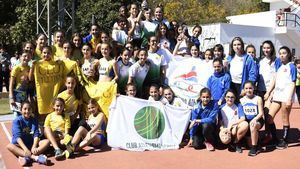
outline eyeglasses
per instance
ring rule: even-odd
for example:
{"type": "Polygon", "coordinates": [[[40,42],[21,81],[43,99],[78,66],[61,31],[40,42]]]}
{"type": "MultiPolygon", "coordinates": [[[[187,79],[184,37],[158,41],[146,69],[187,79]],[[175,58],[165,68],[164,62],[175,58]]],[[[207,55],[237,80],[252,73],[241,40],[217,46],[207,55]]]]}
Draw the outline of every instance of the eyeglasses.
{"type": "Polygon", "coordinates": [[[226,96],[226,98],[232,99],[236,99],[235,98],[234,96],[226,96]]]}

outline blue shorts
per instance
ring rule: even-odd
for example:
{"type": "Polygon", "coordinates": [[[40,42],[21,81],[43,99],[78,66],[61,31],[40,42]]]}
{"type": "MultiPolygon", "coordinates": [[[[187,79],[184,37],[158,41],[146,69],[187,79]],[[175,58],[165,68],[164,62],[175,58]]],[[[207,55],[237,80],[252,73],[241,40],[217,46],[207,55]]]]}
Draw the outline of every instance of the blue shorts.
{"type": "Polygon", "coordinates": [[[102,146],[107,140],[105,136],[106,135],[101,134],[97,134],[97,137],[100,138],[101,142],[100,140],[100,144],[96,145],[91,144],[91,146],[97,148],[102,146]]]}

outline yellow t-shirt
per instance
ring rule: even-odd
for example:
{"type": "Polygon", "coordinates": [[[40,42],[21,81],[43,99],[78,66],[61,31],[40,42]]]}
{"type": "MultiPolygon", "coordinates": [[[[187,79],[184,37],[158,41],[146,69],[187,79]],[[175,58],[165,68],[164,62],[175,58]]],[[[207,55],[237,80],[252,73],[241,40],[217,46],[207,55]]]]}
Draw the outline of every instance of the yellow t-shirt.
{"type": "Polygon", "coordinates": [[[61,115],[57,115],[56,112],[51,112],[53,113],[48,114],[45,120],[44,127],[50,127],[52,131],[58,131],[64,133],[66,129],[69,129],[71,127],[70,118],[68,114],[65,114],[64,117],[61,115]]]}
{"type": "Polygon", "coordinates": [[[77,62],[69,59],[61,61],[63,62],[65,67],[65,71],[66,75],[73,71],[74,75],[76,75],[76,76],[80,74],[80,72],[77,62]]]}
{"type": "Polygon", "coordinates": [[[37,62],[36,63],[34,67],[34,74],[36,89],[37,94],[38,110],[39,114],[48,114],[53,110],[51,106],[52,101],[58,94],[62,85],[64,84],[65,74],[66,76],[66,70],[64,65],[63,62],[49,61],[45,61],[41,60],[37,62]]]}
{"type": "Polygon", "coordinates": [[[76,112],[77,109],[80,102],[75,96],[75,94],[69,95],[66,90],[58,94],[57,98],[62,98],[65,102],[65,113],[69,115],[69,116],[73,116],[76,112]]]}
{"type": "Polygon", "coordinates": [[[36,48],[35,51],[35,55],[33,59],[34,60],[41,60],[42,58],[42,51],[40,49],[36,48]]]}
{"type": "Polygon", "coordinates": [[[30,68],[31,67],[27,66],[18,65],[14,67],[11,73],[11,77],[15,77],[16,79],[16,89],[18,89],[21,85],[22,82],[21,79],[22,76],[27,76],[28,79],[30,68]]]}
{"type": "Polygon", "coordinates": [[[64,52],[62,47],[60,47],[56,44],[52,46],[52,49],[54,60],[58,60],[58,58],[64,56],[64,52]]]}

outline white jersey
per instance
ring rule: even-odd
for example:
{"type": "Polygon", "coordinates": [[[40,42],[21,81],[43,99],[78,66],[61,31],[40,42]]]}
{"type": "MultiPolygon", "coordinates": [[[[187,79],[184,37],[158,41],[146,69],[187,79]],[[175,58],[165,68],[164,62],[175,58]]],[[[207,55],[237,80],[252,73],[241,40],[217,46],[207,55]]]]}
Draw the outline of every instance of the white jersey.
{"type": "Polygon", "coordinates": [[[123,90],[125,90],[125,87],[128,81],[129,73],[129,69],[132,65],[132,64],[130,61],[127,65],[123,65],[125,64],[121,61],[123,60],[119,60],[117,63],[118,76],[119,77],[118,82],[118,87],[123,90]]]}
{"type": "Polygon", "coordinates": [[[87,59],[89,60],[84,59],[84,63],[82,64],[81,69],[84,75],[88,76],[89,72],[91,69],[93,65],[93,59],[87,59]]]}
{"type": "Polygon", "coordinates": [[[115,64],[115,60],[114,59],[108,60],[105,58],[101,58],[99,61],[99,66],[98,70],[99,74],[99,81],[100,81],[104,78],[108,77],[112,77],[113,75],[113,65],[115,64]]]}
{"type": "Polygon", "coordinates": [[[162,65],[163,66],[166,66],[167,64],[165,57],[161,54],[163,53],[162,49],[160,49],[154,53],[148,51],[148,60],[150,63],[150,68],[148,77],[151,83],[152,82],[159,81],[160,79],[161,74],[160,74],[162,65]]]}
{"type": "Polygon", "coordinates": [[[155,32],[157,28],[158,24],[155,23],[150,21],[144,20],[146,21],[141,21],[141,24],[143,28],[144,33],[149,34],[151,32],[155,32]]]}
{"type": "MultiPolygon", "coordinates": [[[[278,70],[276,76],[276,81],[274,90],[273,99],[275,101],[283,102],[287,102],[289,98],[289,92],[290,94],[292,84],[295,83],[297,75],[297,70],[295,66],[292,62],[290,62],[284,65],[283,63],[278,70]]],[[[293,102],[295,98],[294,93],[292,97],[292,102],[293,102]]]]}
{"type": "Polygon", "coordinates": [[[234,103],[232,106],[228,106],[226,103],[221,109],[222,123],[225,128],[227,128],[229,124],[235,123],[237,122],[239,118],[238,113],[238,108],[234,103]]]}
{"type": "Polygon", "coordinates": [[[132,65],[129,69],[129,77],[133,77],[135,80],[135,82],[137,86],[136,86],[138,90],[141,90],[143,85],[143,83],[149,71],[150,67],[149,65],[145,64],[142,66],[138,63],[140,62],[136,62],[136,63],[132,65]]]}

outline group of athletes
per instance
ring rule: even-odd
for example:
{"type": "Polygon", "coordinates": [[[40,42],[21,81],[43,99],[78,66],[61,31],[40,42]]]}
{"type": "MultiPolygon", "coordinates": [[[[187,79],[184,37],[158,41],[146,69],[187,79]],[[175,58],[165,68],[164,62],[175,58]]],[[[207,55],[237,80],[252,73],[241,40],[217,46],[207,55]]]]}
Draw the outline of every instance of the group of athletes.
{"type": "Polygon", "coordinates": [[[118,93],[132,97],[136,97],[192,109],[189,130],[189,140],[187,145],[198,149],[205,148],[210,151],[214,151],[217,144],[225,144],[235,151],[241,153],[244,146],[250,147],[249,156],[256,156],[260,150],[260,145],[273,145],[280,149],[287,148],[290,125],[289,117],[296,92],[299,97],[300,77],[300,60],[294,59],[289,48],[285,46],[276,51],[272,42],[267,40],[262,43],[262,56],[256,56],[255,46],[251,45],[244,46],[242,38],[236,37],[231,41],[229,54],[225,56],[223,47],[220,43],[202,53],[199,49],[200,44],[199,37],[202,32],[201,26],[197,25],[189,32],[185,24],[180,24],[175,21],[169,22],[163,15],[163,9],[160,5],[154,8],[154,17],[152,10],[143,3],[141,8],[136,4],[131,4],[127,7],[123,6],[119,8],[119,16],[111,32],[101,32],[98,24],[93,24],[89,34],[83,38],[79,33],[74,33],[71,39],[67,41],[62,30],[56,31],[53,36],[54,41],[52,46],[47,45],[47,37],[43,34],[38,35],[34,42],[25,42],[20,56],[12,61],[12,68],[9,89],[10,106],[15,115],[12,127],[12,142],[7,146],[8,150],[18,157],[19,161],[22,166],[34,161],[43,164],[47,164],[47,157],[43,154],[51,144],[56,159],[67,158],[87,146],[100,147],[106,142],[106,130],[107,119],[97,101],[89,96],[84,90],[85,85],[91,83],[112,81],[118,84],[118,93]],[[166,83],[166,70],[173,57],[192,57],[200,64],[207,66],[207,70],[214,70],[203,73],[210,75],[207,81],[207,86],[201,90],[198,102],[191,108],[180,99],[166,83]],[[41,63],[59,63],[57,62],[71,63],[79,67],[68,72],[64,81],[64,86],[53,100],[53,111],[40,113],[37,107],[34,75],[41,63]],[[277,138],[274,118],[278,112],[282,112],[283,134],[281,139],[277,138]],[[265,125],[265,136],[259,139],[259,131],[265,125]]]}

